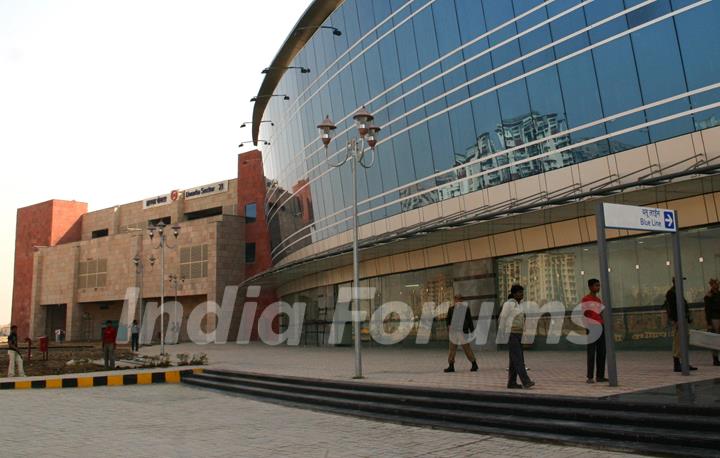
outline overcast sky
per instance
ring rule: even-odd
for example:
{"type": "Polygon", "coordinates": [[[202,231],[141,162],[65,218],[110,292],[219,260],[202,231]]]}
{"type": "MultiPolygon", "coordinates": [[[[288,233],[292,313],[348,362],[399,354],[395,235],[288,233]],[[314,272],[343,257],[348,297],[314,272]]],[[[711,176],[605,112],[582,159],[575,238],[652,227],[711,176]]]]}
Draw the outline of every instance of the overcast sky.
{"type": "Polygon", "coordinates": [[[0,156],[3,162],[0,173],[0,324],[9,323],[11,310],[16,208],[52,199],[87,201],[90,211],[130,202],[184,188],[235,177],[239,142],[250,138],[250,128],[238,129],[241,122],[250,120],[252,105],[249,101],[261,84],[261,70],[267,66],[311,0],[44,0],[0,0],[0,156]]]}

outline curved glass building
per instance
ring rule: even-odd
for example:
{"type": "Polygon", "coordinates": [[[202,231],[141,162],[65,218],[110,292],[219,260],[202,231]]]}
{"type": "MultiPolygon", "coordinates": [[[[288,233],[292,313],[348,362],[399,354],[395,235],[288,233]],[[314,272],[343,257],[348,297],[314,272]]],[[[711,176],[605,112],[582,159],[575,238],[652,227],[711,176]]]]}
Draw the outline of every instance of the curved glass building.
{"type": "MultiPolygon", "coordinates": [[[[344,157],[347,140],[357,135],[351,115],[364,105],[382,130],[373,167],[359,171],[359,219],[365,281],[378,286],[384,297],[445,298],[453,289],[476,301],[502,296],[511,282],[522,281],[538,302],[557,299],[569,304],[583,296],[584,280],[597,270],[592,219],[596,199],[677,207],[688,243],[688,271],[696,274],[687,287],[699,298],[707,279],[719,271],[718,194],[717,166],[720,158],[720,2],[704,0],[317,0],[309,7],[273,61],[256,99],[253,137],[262,147],[264,172],[269,183],[264,212],[270,231],[273,268],[264,275],[279,275],[281,296],[331,294],[334,287],[348,280],[352,193],[351,168],[330,166],[344,157]],[[328,115],[338,125],[329,149],[323,148],[316,126],[328,115]]],[[[612,276],[620,308],[658,308],[670,279],[668,240],[662,237],[613,232],[616,267],[612,276]]]]}

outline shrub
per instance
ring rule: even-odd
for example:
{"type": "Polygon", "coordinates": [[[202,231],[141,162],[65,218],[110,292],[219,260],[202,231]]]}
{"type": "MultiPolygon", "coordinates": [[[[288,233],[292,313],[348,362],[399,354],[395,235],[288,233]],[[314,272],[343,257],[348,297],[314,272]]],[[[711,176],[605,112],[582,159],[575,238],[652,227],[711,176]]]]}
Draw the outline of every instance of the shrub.
{"type": "Polygon", "coordinates": [[[201,353],[197,354],[193,354],[191,359],[190,360],[190,365],[207,365],[208,363],[208,358],[206,354],[204,353],[201,353]]]}

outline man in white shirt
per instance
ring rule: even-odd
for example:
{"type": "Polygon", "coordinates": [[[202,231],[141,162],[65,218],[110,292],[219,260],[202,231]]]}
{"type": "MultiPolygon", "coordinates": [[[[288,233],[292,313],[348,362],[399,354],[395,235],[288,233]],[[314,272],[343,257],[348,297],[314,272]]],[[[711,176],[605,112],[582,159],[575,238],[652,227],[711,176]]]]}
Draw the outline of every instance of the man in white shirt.
{"type": "Polygon", "coordinates": [[[525,310],[521,303],[524,297],[524,289],[520,284],[516,284],[511,287],[510,295],[508,299],[503,305],[499,318],[499,333],[506,333],[510,331],[508,344],[509,356],[509,375],[507,388],[511,389],[524,388],[529,388],[536,384],[528,376],[525,365],[522,343],[522,339],[525,323],[525,310]],[[516,383],[519,375],[522,385],[516,383]]]}

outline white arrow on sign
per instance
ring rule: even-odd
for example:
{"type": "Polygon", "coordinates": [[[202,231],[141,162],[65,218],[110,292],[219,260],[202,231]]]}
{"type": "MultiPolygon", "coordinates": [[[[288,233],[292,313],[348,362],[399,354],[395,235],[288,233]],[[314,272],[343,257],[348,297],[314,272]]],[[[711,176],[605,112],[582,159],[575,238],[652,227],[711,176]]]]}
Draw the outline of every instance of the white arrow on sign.
{"type": "Polygon", "coordinates": [[[665,215],[665,226],[670,229],[674,228],[674,219],[672,213],[668,212],[666,212],[665,215]]]}

